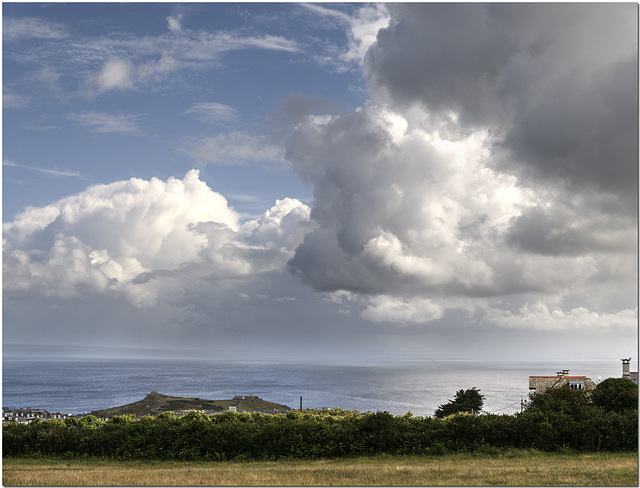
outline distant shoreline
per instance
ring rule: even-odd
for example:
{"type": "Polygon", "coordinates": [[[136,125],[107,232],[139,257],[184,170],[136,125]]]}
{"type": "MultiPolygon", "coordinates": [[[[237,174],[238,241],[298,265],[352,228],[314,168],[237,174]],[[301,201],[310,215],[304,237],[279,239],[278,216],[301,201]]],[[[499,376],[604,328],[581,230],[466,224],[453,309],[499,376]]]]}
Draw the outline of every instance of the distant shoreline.
{"type": "Polygon", "coordinates": [[[178,397],[160,394],[156,391],[152,391],[142,400],[128,404],[79,414],[63,414],[59,412],[53,413],[41,408],[24,407],[17,409],[3,407],[3,421],[13,421],[23,423],[28,423],[36,419],[47,420],[54,419],[79,418],[90,415],[100,418],[109,418],[121,415],[134,415],[138,417],[149,415],[157,415],[164,412],[175,412],[176,416],[186,415],[190,411],[199,411],[210,415],[222,413],[226,411],[272,413],[286,413],[293,409],[287,406],[264,400],[254,395],[240,395],[228,400],[208,400],[195,397],[178,397]]]}

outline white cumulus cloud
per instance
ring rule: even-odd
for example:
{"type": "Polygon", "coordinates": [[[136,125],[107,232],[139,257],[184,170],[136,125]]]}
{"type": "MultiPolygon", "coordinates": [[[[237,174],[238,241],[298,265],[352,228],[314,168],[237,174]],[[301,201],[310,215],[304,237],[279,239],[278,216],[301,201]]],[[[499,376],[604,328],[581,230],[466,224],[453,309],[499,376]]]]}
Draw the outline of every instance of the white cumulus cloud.
{"type": "Polygon", "coordinates": [[[134,66],[129,60],[123,59],[111,59],[106,61],[100,70],[95,76],[93,80],[99,92],[102,92],[113,89],[121,89],[119,90],[132,89],[134,86],[133,78],[134,72],[134,66]]]}
{"type": "Polygon", "coordinates": [[[177,15],[175,16],[171,16],[167,17],[168,27],[170,31],[176,34],[180,33],[182,29],[182,15],[177,15]]]}
{"type": "Polygon", "coordinates": [[[9,293],[29,293],[66,298],[80,295],[87,291],[120,295],[136,305],[145,306],[155,304],[160,299],[175,301],[186,289],[200,282],[204,285],[220,280],[243,277],[283,267],[309,228],[309,208],[294,199],[280,200],[259,219],[240,224],[237,213],[229,207],[224,197],[207,187],[196,170],[191,170],[182,180],[169,177],[168,181],[135,179],[90,187],[80,194],[60,200],[42,208],[30,208],[18,215],[14,221],[3,224],[4,240],[4,290],[9,293]]]}
{"type": "Polygon", "coordinates": [[[476,294],[499,293],[515,283],[501,284],[496,278],[492,263],[496,241],[508,227],[510,220],[538,201],[534,191],[517,186],[513,176],[498,173],[487,166],[485,149],[486,135],[480,132],[458,141],[447,141],[418,127],[411,127],[402,115],[382,106],[372,105],[353,114],[340,116],[307,118],[287,141],[287,155],[295,170],[314,185],[314,201],[311,216],[319,225],[316,231],[308,235],[289,266],[310,285],[324,291],[343,289],[365,292],[378,292],[439,290],[446,286],[458,293],[476,294]]]}
{"type": "Polygon", "coordinates": [[[410,299],[403,297],[380,295],[370,299],[368,307],[360,314],[363,318],[375,322],[416,323],[426,323],[443,317],[445,311],[442,307],[428,299],[422,298],[416,298],[410,299]]]}

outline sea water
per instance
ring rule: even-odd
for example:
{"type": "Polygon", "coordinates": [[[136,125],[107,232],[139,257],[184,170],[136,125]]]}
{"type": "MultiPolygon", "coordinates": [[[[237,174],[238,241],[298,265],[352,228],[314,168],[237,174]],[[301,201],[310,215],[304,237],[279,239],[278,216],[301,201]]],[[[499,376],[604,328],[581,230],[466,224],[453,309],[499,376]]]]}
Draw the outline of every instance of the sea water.
{"type": "Polygon", "coordinates": [[[621,368],[615,360],[595,362],[575,362],[571,365],[539,362],[523,363],[498,363],[459,361],[421,361],[401,363],[368,364],[297,363],[190,360],[17,360],[4,358],[3,363],[3,380],[2,401],[3,407],[15,408],[28,407],[63,413],[83,413],[139,401],[154,390],[167,395],[217,400],[252,394],[266,400],[299,409],[301,396],[304,409],[338,408],[363,412],[387,411],[394,415],[402,415],[410,411],[417,416],[432,416],[439,405],[453,399],[457,390],[475,387],[485,396],[484,411],[501,414],[520,412],[522,401],[528,399],[528,375],[554,375],[557,370],[571,368],[571,374],[589,376],[594,380],[621,376],[621,368]]]}

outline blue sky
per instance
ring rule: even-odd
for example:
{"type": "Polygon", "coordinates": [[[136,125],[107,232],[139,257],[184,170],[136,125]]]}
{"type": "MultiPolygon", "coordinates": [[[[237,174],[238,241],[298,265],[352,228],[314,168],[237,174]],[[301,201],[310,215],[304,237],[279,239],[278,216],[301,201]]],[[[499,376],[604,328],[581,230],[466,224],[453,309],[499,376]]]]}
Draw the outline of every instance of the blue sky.
{"type": "MultiPolygon", "coordinates": [[[[96,183],[130,178],[156,176],[163,179],[199,167],[202,178],[230,196],[235,207],[255,211],[243,198],[258,199],[262,207],[283,195],[309,199],[312,192],[291,175],[275,148],[262,160],[260,154],[248,153],[228,163],[211,165],[205,155],[193,153],[209,139],[239,133],[245,143],[277,145],[281,143],[283,119],[282,104],[297,93],[324,109],[352,110],[362,103],[366,94],[357,61],[344,64],[330,56],[349,49],[344,26],[330,17],[298,5],[188,4],[160,4],[114,5],[96,3],[90,4],[10,4],[5,6],[4,92],[9,112],[4,128],[5,197],[4,220],[29,205],[42,205],[96,183]],[[319,55],[327,58],[323,63],[313,59],[319,55]],[[25,192],[26,181],[35,188],[25,192]]],[[[356,12],[356,6],[341,6],[341,12],[356,12]]]]}
{"type": "Polygon", "coordinates": [[[630,4],[476,4],[4,3],[3,14],[3,344],[64,346],[125,356],[161,350],[188,356],[282,359],[427,359],[440,357],[574,359],[629,357],[637,348],[637,6],[630,4]]]}

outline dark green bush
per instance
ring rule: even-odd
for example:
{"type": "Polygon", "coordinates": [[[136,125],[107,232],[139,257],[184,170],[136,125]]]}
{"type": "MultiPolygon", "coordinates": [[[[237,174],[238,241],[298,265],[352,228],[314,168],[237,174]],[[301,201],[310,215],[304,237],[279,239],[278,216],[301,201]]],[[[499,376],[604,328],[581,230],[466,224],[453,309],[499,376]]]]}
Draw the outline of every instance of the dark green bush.
{"type": "Polygon", "coordinates": [[[131,417],[116,417],[108,421],[91,418],[34,422],[28,425],[18,424],[3,424],[3,456],[47,455],[66,456],[95,456],[122,459],[207,460],[277,459],[284,458],[316,459],[379,454],[443,454],[449,452],[492,452],[509,449],[535,449],[546,451],[635,451],[638,445],[638,425],[637,410],[621,413],[592,408],[578,417],[565,411],[548,411],[532,409],[517,415],[475,415],[458,414],[442,419],[392,415],[386,412],[366,413],[347,411],[297,411],[284,415],[269,415],[227,412],[212,416],[196,413],[177,418],[167,414],[137,420],[131,417]]]}
{"type": "Polygon", "coordinates": [[[449,401],[447,404],[440,405],[433,415],[437,418],[443,418],[458,413],[465,413],[478,414],[481,412],[484,402],[484,396],[480,394],[480,391],[474,387],[470,388],[471,389],[457,391],[454,399],[449,401]]]}
{"type": "Polygon", "coordinates": [[[526,410],[529,411],[564,413],[574,418],[583,418],[590,412],[593,407],[587,393],[583,390],[577,390],[571,389],[568,385],[560,388],[550,388],[541,393],[530,393],[529,400],[526,404],[526,410]]]}
{"type": "Polygon", "coordinates": [[[612,411],[621,413],[627,410],[637,410],[638,406],[638,385],[632,381],[626,378],[608,378],[597,385],[591,395],[593,405],[602,408],[607,411],[612,411]]]}

